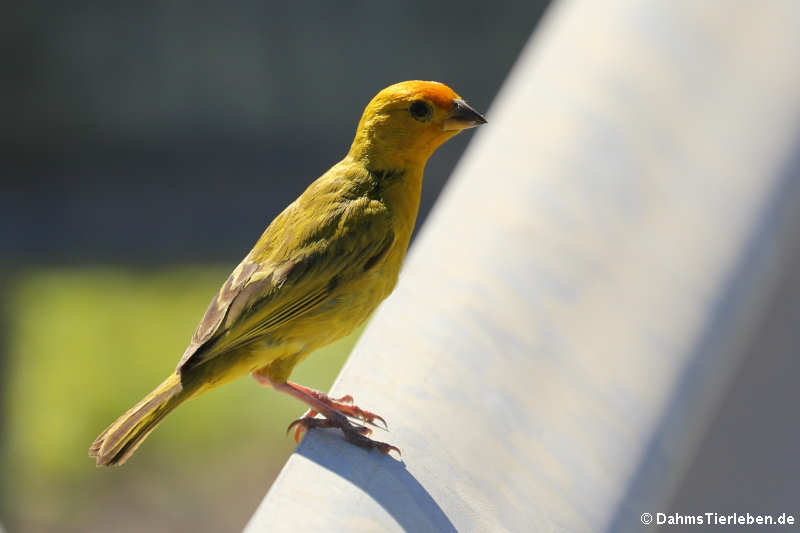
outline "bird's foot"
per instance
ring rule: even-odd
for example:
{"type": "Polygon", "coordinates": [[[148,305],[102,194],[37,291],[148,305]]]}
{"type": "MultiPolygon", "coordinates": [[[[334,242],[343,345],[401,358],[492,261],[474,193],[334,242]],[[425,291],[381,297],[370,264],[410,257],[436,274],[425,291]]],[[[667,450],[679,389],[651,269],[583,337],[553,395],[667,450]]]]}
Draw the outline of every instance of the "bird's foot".
{"type": "Polygon", "coordinates": [[[292,382],[287,382],[287,385],[304,394],[312,397],[327,406],[334,411],[347,417],[362,421],[388,431],[388,426],[385,420],[380,416],[372,412],[364,410],[355,405],[353,397],[348,394],[339,398],[331,398],[324,393],[292,382]],[[378,421],[384,426],[382,427],[375,422],[378,421]]]}
{"type": "MultiPolygon", "coordinates": [[[[311,428],[338,428],[339,426],[336,421],[326,418],[315,418],[319,413],[310,408],[303,416],[291,422],[287,428],[287,434],[294,430],[294,439],[299,445],[302,435],[311,428]]],[[[354,424],[347,422],[357,432],[364,436],[370,435],[372,430],[364,426],[354,424]]]]}
{"type": "Polygon", "coordinates": [[[306,415],[292,422],[287,429],[287,433],[291,432],[294,428],[294,435],[295,441],[299,443],[303,433],[313,428],[339,428],[343,433],[346,440],[360,447],[368,449],[377,449],[382,453],[387,454],[391,451],[395,451],[401,456],[401,451],[396,447],[390,444],[370,439],[367,435],[371,434],[372,430],[366,427],[350,423],[345,416],[340,415],[332,418],[315,418],[317,411],[310,410],[306,415]]]}
{"type": "Polygon", "coordinates": [[[260,383],[286,393],[302,401],[311,407],[309,411],[302,417],[292,422],[287,429],[287,433],[294,430],[294,437],[297,443],[305,431],[314,428],[339,428],[344,434],[346,440],[358,446],[369,449],[377,449],[383,453],[388,453],[393,450],[400,454],[400,450],[395,446],[370,439],[367,435],[371,434],[371,429],[361,425],[351,423],[348,418],[356,419],[377,427],[376,420],[383,424],[383,429],[389,429],[383,418],[376,414],[362,409],[354,405],[352,396],[347,395],[339,398],[331,398],[324,393],[289,381],[283,382],[273,382],[265,373],[254,372],[253,377],[260,383]],[[316,418],[317,414],[322,414],[326,418],[316,418]]]}

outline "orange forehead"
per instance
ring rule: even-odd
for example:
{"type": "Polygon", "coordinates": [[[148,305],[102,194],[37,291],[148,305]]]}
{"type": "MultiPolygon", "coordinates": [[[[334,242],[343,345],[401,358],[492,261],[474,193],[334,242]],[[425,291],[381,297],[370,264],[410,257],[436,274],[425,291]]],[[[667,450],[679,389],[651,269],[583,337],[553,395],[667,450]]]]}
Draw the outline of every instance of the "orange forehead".
{"type": "Polygon", "coordinates": [[[438,107],[445,109],[449,109],[452,105],[453,100],[461,97],[448,86],[438,82],[428,81],[413,80],[399,83],[386,88],[380,93],[389,93],[393,96],[407,98],[421,98],[429,101],[438,107]]]}

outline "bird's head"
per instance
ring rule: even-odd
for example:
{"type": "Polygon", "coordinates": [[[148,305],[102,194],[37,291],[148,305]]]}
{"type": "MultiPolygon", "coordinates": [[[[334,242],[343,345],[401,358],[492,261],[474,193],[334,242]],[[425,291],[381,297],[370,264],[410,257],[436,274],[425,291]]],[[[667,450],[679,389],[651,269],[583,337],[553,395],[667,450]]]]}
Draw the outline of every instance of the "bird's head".
{"type": "Polygon", "coordinates": [[[486,123],[484,117],[465,103],[457,93],[443,83],[427,81],[406,81],[389,86],[378,93],[367,106],[360,120],[349,156],[365,161],[368,167],[385,168],[404,168],[410,165],[424,165],[432,153],[445,141],[463,130],[486,123]]]}

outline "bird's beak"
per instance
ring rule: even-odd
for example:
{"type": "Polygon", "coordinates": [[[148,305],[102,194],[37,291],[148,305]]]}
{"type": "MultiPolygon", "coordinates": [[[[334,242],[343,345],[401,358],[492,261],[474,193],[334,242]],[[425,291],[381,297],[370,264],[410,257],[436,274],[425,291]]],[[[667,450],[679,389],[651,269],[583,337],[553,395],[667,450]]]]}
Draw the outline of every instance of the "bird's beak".
{"type": "Polygon", "coordinates": [[[470,128],[487,123],[486,119],[479,113],[472,108],[461,99],[454,99],[454,107],[449,117],[443,122],[443,128],[445,131],[454,130],[461,130],[470,128]]]}

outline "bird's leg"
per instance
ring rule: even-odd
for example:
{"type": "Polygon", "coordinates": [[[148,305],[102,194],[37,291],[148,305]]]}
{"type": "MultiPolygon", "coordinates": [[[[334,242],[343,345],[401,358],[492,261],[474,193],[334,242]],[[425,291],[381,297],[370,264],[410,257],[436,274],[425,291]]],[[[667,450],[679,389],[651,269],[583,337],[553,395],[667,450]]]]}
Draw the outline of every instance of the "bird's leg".
{"type": "Polygon", "coordinates": [[[261,384],[272,388],[277,391],[283,392],[307,404],[311,408],[303,417],[292,422],[287,429],[288,432],[295,428],[295,439],[298,440],[303,431],[316,427],[335,427],[342,430],[346,439],[350,442],[359,446],[370,449],[374,448],[384,453],[394,450],[400,454],[400,450],[392,445],[370,439],[366,436],[372,432],[369,428],[363,426],[351,424],[347,417],[357,418],[371,424],[376,420],[381,421],[386,426],[384,419],[376,414],[363,410],[352,404],[353,400],[350,395],[335,399],[329,398],[326,394],[289,381],[283,382],[277,382],[270,379],[266,372],[256,371],[251,375],[261,384]],[[314,418],[318,414],[323,414],[324,419],[314,418]]]}
{"type": "Polygon", "coordinates": [[[358,419],[378,427],[375,421],[380,421],[383,425],[383,429],[388,430],[388,425],[382,417],[374,413],[363,410],[357,406],[353,405],[354,401],[351,395],[346,395],[336,399],[330,398],[324,393],[287,380],[286,385],[303,394],[313,397],[329,406],[338,412],[348,417],[358,419]]]}

